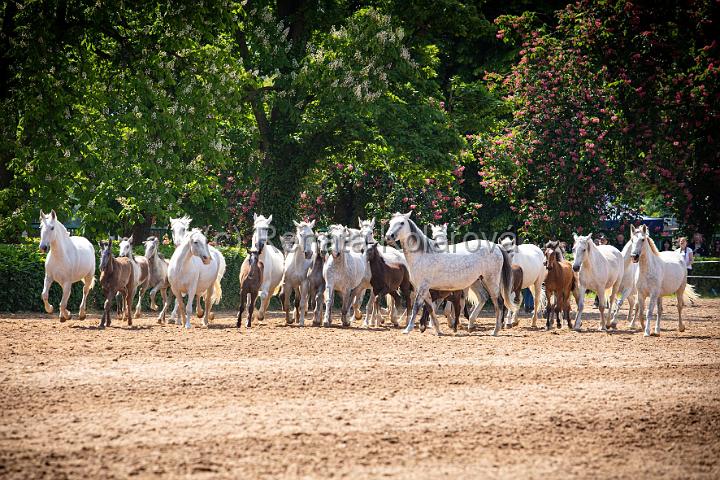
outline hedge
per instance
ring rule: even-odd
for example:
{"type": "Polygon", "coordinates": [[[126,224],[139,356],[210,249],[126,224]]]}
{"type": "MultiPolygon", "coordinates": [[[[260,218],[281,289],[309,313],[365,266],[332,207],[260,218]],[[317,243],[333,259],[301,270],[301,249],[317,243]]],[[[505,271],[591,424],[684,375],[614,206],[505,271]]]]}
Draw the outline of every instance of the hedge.
{"type": "MultiPolygon", "coordinates": [[[[34,241],[23,244],[0,244],[0,311],[6,312],[27,311],[44,311],[43,303],[40,297],[43,288],[45,255],[39,251],[38,242],[34,241]]],[[[239,306],[239,272],[246,250],[236,247],[217,247],[224,255],[226,262],[226,271],[222,279],[223,297],[220,304],[214,308],[233,310],[239,306]]],[[[68,304],[69,311],[76,313],[82,297],[82,282],[77,282],[73,287],[68,304]]],[[[102,291],[98,282],[91,292],[88,301],[88,309],[101,310],[103,304],[102,291]]],[[[57,310],[62,294],[62,288],[54,282],[50,292],[50,301],[57,310]]],[[[175,247],[162,245],[160,251],[169,259],[175,247]]],[[[145,295],[143,299],[143,310],[148,311],[149,296],[145,295]]],[[[140,255],[144,254],[142,246],[135,248],[135,254],[140,255]]],[[[99,258],[96,258],[96,264],[99,269],[99,258]]],[[[96,273],[96,278],[99,282],[99,270],[96,273]]],[[[157,301],[161,301],[158,293],[157,301]]]]}

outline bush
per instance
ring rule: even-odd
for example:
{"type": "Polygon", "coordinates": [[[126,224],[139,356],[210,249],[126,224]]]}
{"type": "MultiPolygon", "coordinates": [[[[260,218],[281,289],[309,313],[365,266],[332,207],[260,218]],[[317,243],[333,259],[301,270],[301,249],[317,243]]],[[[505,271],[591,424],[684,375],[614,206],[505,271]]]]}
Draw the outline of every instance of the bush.
{"type": "MultiPolygon", "coordinates": [[[[43,303],[40,297],[43,288],[45,255],[39,251],[37,241],[21,244],[0,244],[0,311],[5,312],[28,311],[44,311],[43,303]]],[[[226,259],[226,271],[221,282],[223,291],[223,297],[219,305],[214,308],[235,310],[239,304],[239,272],[246,250],[236,247],[217,247],[226,259]]],[[[88,302],[88,309],[101,310],[104,301],[99,283],[99,257],[96,261],[96,286],[91,290],[88,302]]],[[[68,303],[68,309],[76,314],[82,298],[82,282],[74,283],[68,303]]],[[[51,287],[49,301],[54,305],[57,313],[63,290],[56,282],[51,287]]],[[[161,252],[168,258],[172,256],[173,247],[162,245],[161,252]]],[[[148,312],[149,306],[148,294],[143,299],[143,310],[148,312]]],[[[135,248],[136,255],[143,255],[142,247],[135,248]]]]}

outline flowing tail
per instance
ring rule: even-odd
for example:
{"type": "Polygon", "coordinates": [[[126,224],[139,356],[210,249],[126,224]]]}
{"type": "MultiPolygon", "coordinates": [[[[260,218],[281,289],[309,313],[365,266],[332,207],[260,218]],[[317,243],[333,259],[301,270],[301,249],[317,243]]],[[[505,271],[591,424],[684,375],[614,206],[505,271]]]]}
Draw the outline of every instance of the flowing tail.
{"type": "Polygon", "coordinates": [[[512,291],[513,283],[511,264],[511,259],[505,249],[498,247],[502,253],[503,259],[503,263],[501,271],[501,294],[506,307],[515,313],[520,307],[522,297],[515,299],[512,291]]]}
{"type": "Polygon", "coordinates": [[[546,291],[544,283],[541,286],[539,294],[535,291],[534,286],[532,287],[533,291],[533,296],[535,300],[538,305],[538,311],[544,312],[546,308],[548,303],[547,298],[546,291]]]}
{"type": "Polygon", "coordinates": [[[683,293],[683,301],[687,303],[693,303],[699,300],[700,296],[695,290],[694,286],[690,284],[687,284],[683,293]]]}
{"type": "Polygon", "coordinates": [[[96,277],[95,279],[94,274],[90,283],[89,290],[92,290],[94,288],[96,281],[96,277]]]}
{"type": "Polygon", "coordinates": [[[224,275],[226,268],[226,264],[223,254],[219,253],[217,257],[219,264],[218,273],[215,280],[212,298],[211,297],[212,304],[218,304],[222,298],[222,290],[221,281],[224,275]]]}

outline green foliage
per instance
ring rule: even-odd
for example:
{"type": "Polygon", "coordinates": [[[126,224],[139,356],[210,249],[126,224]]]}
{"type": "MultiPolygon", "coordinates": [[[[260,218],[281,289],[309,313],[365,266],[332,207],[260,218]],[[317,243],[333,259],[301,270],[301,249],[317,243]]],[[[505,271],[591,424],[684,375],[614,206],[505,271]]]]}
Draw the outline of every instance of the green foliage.
{"type": "MultiPolygon", "coordinates": [[[[45,255],[40,252],[36,241],[22,244],[0,244],[0,296],[0,312],[29,311],[44,312],[44,306],[40,296],[43,288],[45,255]]],[[[245,256],[244,249],[233,247],[218,247],[226,261],[226,271],[221,283],[223,290],[223,297],[219,305],[213,308],[233,310],[239,306],[239,271],[245,256]]],[[[102,310],[104,301],[99,281],[100,271],[96,271],[96,285],[90,293],[88,301],[88,309],[102,310]]],[[[82,282],[73,285],[68,305],[69,311],[76,313],[82,297],[82,282]]],[[[62,288],[55,282],[50,290],[50,302],[57,310],[62,294],[62,288]]],[[[149,309],[148,295],[143,297],[143,310],[146,315],[154,315],[149,309]]],[[[172,256],[173,247],[164,245],[160,249],[167,259],[172,256]]],[[[135,248],[135,254],[142,255],[142,248],[135,248]]],[[[159,293],[155,302],[161,302],[159,293]]],[[[96,262],[99,268],[99,258],[96,262]]]]}

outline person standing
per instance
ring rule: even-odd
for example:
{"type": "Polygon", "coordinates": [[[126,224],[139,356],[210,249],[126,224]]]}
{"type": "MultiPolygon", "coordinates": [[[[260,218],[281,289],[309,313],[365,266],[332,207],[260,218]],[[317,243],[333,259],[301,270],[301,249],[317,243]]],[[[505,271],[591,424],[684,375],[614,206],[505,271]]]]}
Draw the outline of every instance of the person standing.
{"type": "Polygon", "coordinates": [[[625,245],[625,238],[623,233],[621,232],[616,235],[614,245],[618,250],[622,251],[625,245]]]}
{"type": "Polygon", "coordinates": [[[687,272],[688,276],[692,274],[692,265],[694,257],[692,248],[688,245],[686,237],[680,237],[678,240],[679,247],[676,251],[683,256],[683,258],[686,264],[687,272]]]}
{"type": "Polygon", "coordinates": [[[704,245],[704,239],[702,234],[696,231],[693,236],[693,242],[687,247],[691,248],[694,256],[707,256],[708,253],[704,245]]]}
{"type": "Polygon", "coordinates": [[[672,244],[670,240],[669,239],[665,239],[662,244],[662,251],[672,251],[672,244]]]}

